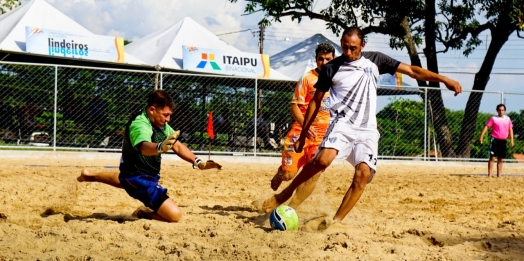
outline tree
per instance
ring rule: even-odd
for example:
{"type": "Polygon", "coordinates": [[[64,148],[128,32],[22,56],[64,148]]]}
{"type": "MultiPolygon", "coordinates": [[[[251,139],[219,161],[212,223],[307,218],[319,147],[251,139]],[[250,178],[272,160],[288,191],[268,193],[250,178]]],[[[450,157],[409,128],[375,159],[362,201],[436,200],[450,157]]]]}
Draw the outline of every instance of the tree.
{"type": "MultiPolygon", "coordinates": [[[[482,64],[479,71],[476,73],[472,90],[485,90],[491,72],[497,56],[503,46],[507,41],[510,35],[516,31],[518,37],[523,38],[520,34],[524,28],[524,2],[521,0],[499,0],[483,1],[475,0],[474,3],[479,6],[481,11],[485,13],[486,22],[482,26],[490,31],[492,40],[490,43],[482,64]]],[[[472,92],[469,97],[466,105],[464,118],[460,135],[460,139],[458,140],[457,153],[469,159],[471,150],[471,141],[475,139],[473,136],[475,132],[475,124],[483,93],[481,92],[472,92]]]]}
{"type": "MultiPolygon", "coordinates": [[[[264,17],[260,23],[268,25],[273,21],[280,22],[282,17],[288,16],[300,22],[302,17],[324,20],[328,28],[338,35],[344,29],[350,26],[358,26],[362,28],[365,34],[374,33],[390,35],[390,47],[396,49],[406,48],[412,64],[422,67],[416,46],[421,45],[423,38],[425,43],[423,50],[426,57],[428,70],[438,73],[437,53],[447,51],[451,49],[462,49],[465,56],[469,55],[482,41],[477,37],[483,30],[503,30],[493,49],[500,50],[509,35],[515,31],[523,29],[522,0],[461,1],[460,5],[443,0],[438,3],[440,12],[437,12],[435,0],[401,0],[397,1],[383,0],[368,1],[364,0],[333,0],[329,6],[317,12],[313,11],[315,0],[276,1],[248,0],[245,9],[245,13],[264,12],[264,17]],[[489,21],[481,25],[476,19],[476,15],[484,15],[489,21]],[[440,51],[436,49],[436,42],[442,43],[445,48],[440,51]],[[493,25],[505,20],[499,27],[493,25]]],[[[438,136],[443,138],[438,141],[444,157],[457,157],[447,122],[446,115],[440,91],[429,91],[428,96],[433,114],[433,123],[438,136]]],[[[476,77],[474,88],[485,88],[497,53],[488,51],[483,66],[477,75],[482,73],[484,77],[476,77]]],[[[469,156],[469,143],[475,123],[475,119],[465,121],[462,132],[466,139],[461,139],[458,150],[461,156],[469,156]]],[[[464,114],[466,118],[478,111],[478,107],[472,102],[469,113],[464,114]]],[[[439,87],[438,83],[429,83],[418,81],[419,86],[439,87]]]]}
{"type": "Polygon", "coordinates": [[[20,0],[5,0],[0,2],[0,15],[4,14],[12,10],[21,5],[21,4],[20,0]]]}

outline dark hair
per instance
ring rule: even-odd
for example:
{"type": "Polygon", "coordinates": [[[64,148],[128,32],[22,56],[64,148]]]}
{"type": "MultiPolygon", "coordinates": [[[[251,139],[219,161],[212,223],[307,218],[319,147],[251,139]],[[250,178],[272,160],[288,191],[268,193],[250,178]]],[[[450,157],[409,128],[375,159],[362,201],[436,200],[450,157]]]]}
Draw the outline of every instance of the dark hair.
{"type": "Polygon", "coordinates": [[[499,108],[500,107],[504,107],[504,111],[506,111],[506,106],[503,104],[498,104],[496,108],[497,112],[499,108]]]}
{"type": "Polygon", "coordinates": [[[169,94],[166,91],[162,90],[154,90],[150,92],[148,96],[147,107],[152,106],[154,106],[160,109],[162,109],[166,107],[166,106],[170,108],[170,109],[174,109],[174,104],[173,100],[169,94]]]}
{"type": "Polygon", "coordinates": [[[360,28],[356,27],[350,27],[346,29],[345,29],[341,37],[342,39],[345,35],[350,36],[355,35],[355,34],[361,39],[362,43],[365,43],[366,41],[363,31],[360,28]]]}
{"type": "Polygon", "coordinates": [[[331,53],[335,58],[335,49],[332,45],[327,42],[323,42],[319,44],[318,44],[315,51],[316,56],[314,57],[318,57],[319,53],[331,53]]]}

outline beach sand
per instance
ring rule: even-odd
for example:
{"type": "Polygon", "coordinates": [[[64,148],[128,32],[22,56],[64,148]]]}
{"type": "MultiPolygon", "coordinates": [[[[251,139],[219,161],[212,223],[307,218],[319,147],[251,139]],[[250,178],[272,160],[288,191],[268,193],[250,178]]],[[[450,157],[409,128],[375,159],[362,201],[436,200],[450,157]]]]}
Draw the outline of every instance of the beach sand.
{"type": "MultiPolygon", "coordinates": [[[[517,175],[489,179],[478,174],[486,173],[486,164],[466,165],[454,165],[401,162],[379,165],[377,174],[355,207],[341,223],[325,228],[320,221],[333,216],[351,182],[354,168],[347,164],[336,164],[326,170],[313,194],[297,210],[300,222],[298,231],[280,231],[271,230],[267,216],[258,212],[251,202],[269,197],[274,193],[268,185],[279,164],[224,162],[223,170],[194,171],[190,164],[177,160],[163,160],[160,184],[169,189],[168,193],[181,207],[184,213],[181,222],[173,224],[150,220],[137,219],[131,214],[143,204],[128,196],[124,190],[98,183],[77,182],[76,178],[85,165],[91,171],[118,171],[116,160],[38,159],[19,159],[8,158],[0,160],[0,260],[451,260],[524,260],[524,176],[517,175]]],[[[524,174],[524,164],[505,164],[504,173],[524,174]]]]}

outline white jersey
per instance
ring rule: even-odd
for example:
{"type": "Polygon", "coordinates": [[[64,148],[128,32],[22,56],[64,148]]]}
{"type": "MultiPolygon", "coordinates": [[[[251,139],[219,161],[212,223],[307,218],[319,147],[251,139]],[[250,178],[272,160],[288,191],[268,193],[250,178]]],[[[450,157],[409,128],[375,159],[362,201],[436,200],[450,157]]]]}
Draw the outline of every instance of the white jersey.
{"type": "Polygon", "coordinates": [[[386,55],[379,52],[362,52],[361,57],[357,60],[348,63],[343,56],[338,57],[322,67],[315,89],[325,92],[330,91],[330,100],[329,104],[331,117],[331,121],[343,121],[355,129],[377,129],[376,112],[378,78],[379,74],[389,73],[394,74],[400,62],[386,55]]]}

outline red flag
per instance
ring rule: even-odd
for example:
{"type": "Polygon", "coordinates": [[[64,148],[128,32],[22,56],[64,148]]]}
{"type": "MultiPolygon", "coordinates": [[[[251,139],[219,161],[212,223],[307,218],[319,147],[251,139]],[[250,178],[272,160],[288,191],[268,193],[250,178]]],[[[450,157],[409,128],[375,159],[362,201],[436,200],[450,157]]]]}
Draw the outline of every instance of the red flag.
{"type": "Polygon", "coordinates": [[[209,112],[207,127],[207,132],[209,136],[213,141],[214,139],[214,130],[213,126],[212,111],[209,112]]]}

